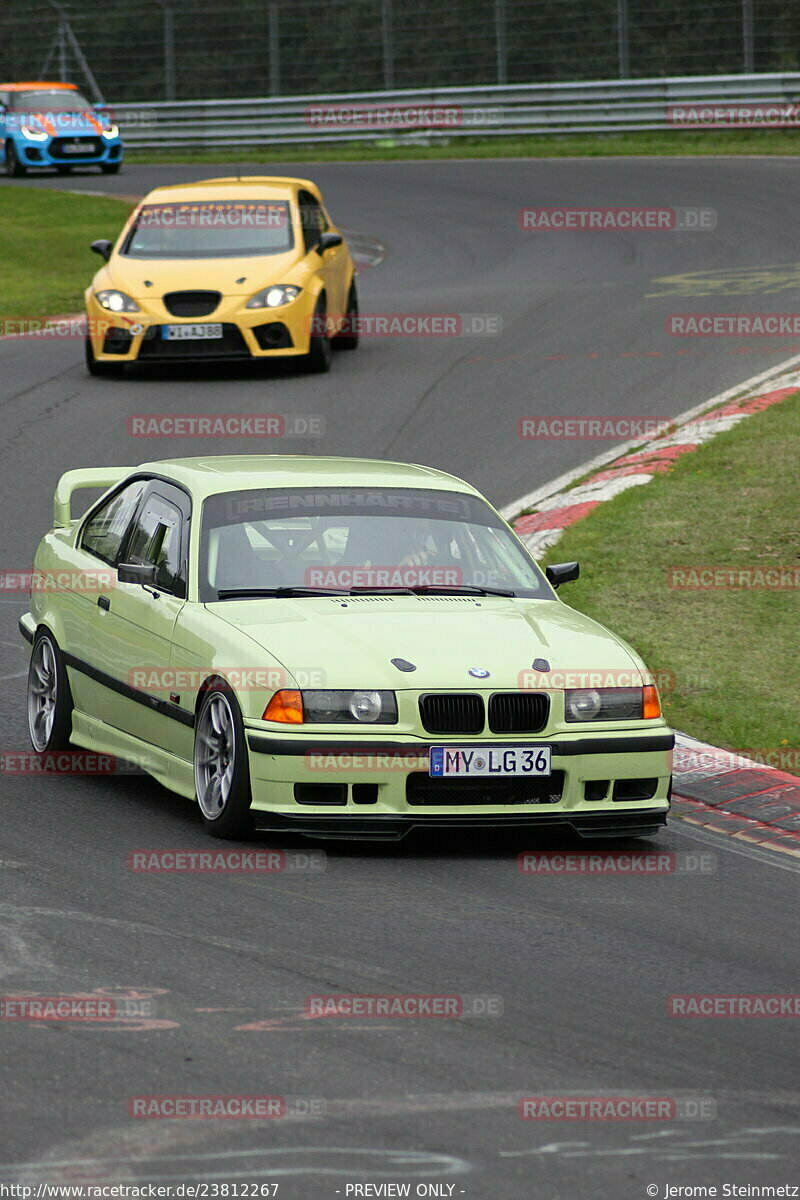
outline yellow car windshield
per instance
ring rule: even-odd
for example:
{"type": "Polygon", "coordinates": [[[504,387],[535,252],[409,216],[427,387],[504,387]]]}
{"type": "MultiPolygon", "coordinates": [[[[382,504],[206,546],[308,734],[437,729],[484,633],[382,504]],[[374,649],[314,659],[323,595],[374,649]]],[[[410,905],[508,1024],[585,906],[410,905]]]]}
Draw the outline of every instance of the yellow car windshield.
{"type": "Polygon", "coordinates": [[[245,257],[285,253],[293,248],[294,240],[288,202],[284,201],[194,201],[190,203],[147,204],[142,207],[123,247],[122,254],[130,257],[171,259],[245,257]]]}

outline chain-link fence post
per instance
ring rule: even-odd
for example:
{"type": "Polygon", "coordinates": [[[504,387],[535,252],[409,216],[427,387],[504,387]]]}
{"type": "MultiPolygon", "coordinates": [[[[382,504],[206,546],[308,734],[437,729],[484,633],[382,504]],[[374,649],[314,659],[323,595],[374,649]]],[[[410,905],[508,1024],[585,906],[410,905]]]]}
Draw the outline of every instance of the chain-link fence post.
{"type": "Polygon", "coordinates": [[[170,4],[164,0],[156,0],[163,13],[163,47],[165,100],[173,102],[176,98],[176,76],[174,22],[174,12],[170,4]]]}
{"type": "Polygon", "coordinates": [[[507,44],[506,0],[495,0],[494,18],[495,24],[496,70],[496,84],[505,85],[508,81],[507,44]]]}
{"type": "Polygon", "coordinates": [[[744,73],[753,74],[755,69],[754,60],[754,33],[753,10],[753,0],[742,0],[742,24],[744,73]]]}
{"type": "Polygon", "coordinates": [[[628,14],[628,0],[617,0],[617,33],[618,55],[618,73],[620,78],[625,79],[630,76],[628,14]]]}
{"type": "Polygon", "coordinates": [[[394,53],[392,0],[381,0],[381,26],[383,57],[383,85],[385,90],[392,90],[394,86],[394,53]]]}
{"type": "Polygon", "coordinates": [[[268,11],[269,59],[270,95],[275,96],[280,95],[281,82],[280,75],[280,22],[278,3],[270,3],[268,11]]]}

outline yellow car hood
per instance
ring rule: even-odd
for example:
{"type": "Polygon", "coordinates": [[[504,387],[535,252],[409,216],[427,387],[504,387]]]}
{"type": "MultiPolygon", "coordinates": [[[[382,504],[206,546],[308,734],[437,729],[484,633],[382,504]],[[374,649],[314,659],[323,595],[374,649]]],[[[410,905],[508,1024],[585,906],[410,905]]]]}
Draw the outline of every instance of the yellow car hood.
{"type": "Polygon", "coordinates": [[[264,255],[244,258],[160,259],[135,258],[115,255],[95,281],[95,289],[112,287],[120,290],[137,300],[162,297],[165,293],[184,290],[209,290],[221,292],[223,296],[249,296],[274,283],[286,283],[288,272],[298,263],[298,251],[294,249],[280,255],[264,255]]]}
{"type": "Polygon", "coordinates": [[[546,657],[554,671],[635,670],[639,664],[619,637],[559,601],[519,601],[488,598],[479,603],[464,598],[438,597],[374,597],[344,600],[315,598],[226,601],[209,605],[210,611],[239,630],[280,661],[291,673],[325,672],[327,687],[414,688],[516,688],[529,685],[520,682],[520,673],[529,670],[534,658],[546,657]],[[389,662],[394,657],[406,658],[418,666],[415,673],[403,674],[389,662]],[[472,666],[491,672],[485,682],[468,675],[472,666]]]}

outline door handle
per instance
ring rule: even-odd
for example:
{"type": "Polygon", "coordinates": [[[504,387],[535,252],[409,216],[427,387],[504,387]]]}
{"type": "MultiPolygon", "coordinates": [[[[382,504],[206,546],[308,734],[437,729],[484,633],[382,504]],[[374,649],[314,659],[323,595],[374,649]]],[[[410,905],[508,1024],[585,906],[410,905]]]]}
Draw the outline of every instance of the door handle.
{"type": "Polygon", "coordinates": [[[102,610],[106,611],[110,611],[110,600],[106,596],[100,595],[97,600],[97,604],[102,610]]]}

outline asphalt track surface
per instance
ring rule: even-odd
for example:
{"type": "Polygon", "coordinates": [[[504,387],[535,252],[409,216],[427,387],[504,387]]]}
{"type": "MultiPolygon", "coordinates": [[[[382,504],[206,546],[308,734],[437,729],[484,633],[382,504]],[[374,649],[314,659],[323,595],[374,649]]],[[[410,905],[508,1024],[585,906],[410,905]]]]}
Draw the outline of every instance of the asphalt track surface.
{"type": "MultiPolygon", "coordinates": [[[[111,989],[146,994],[155,1004],[154,1018],[103,1025],[3,1023],[0,1183],[278,1182],[283,1198],[335,1197],[357,1182],[453,1185],[454,1197],[644,1197],[648,1185],[761,1185],[797,1184],[800,1091],[796,1023],[788,1019],[675,1019],[666,1013],[673,993],[790,993],[797,986],[797,862],[674,822],[659,838],[632,847],[712,854],[711,872],[634,878],[521,876],[514,857],[532,838],[418,838],[393,848],[326,842],[327,871],[303,875],[151,875],[127,870],[127,854],[142,847],[208,849],[192,806],[145,779],[2,777],[0,968],[3,993],[55,995],[111,989]],[[304,999],[312,993],[475,993],[502,997],[503,1016],[450,1019],[304,1019],[304,999]],[[710,1097],[715,1119],[644,1122],[525,1122],[516,1115],[520,1095],[710,1097]],[[145,1094],[285,1095],[325,1100],[325,1118],[172,1122],[129,1118],[128,1098],[145,1094]]],[[[670,416],[779,361],[796,349],[785,340],[680,342],[663,332],[670,311],[794,311],[798,164],[774,161],[575,161],[259,166],[254,173],[308,174],[320,184],[336,220],[385,246],[384,262],[359,276],[364,312],[499,313],[505,330],[493,339],[367,339],[320,380],[287,368],[150,373],[111,382],[85,376],[79,343],[1,341],[3,570],[24,570],[50,521],[53,485],[63,469],[202,452],[253,451],[252,443],[136,442],[125,433],[125,417],[143,412],[311,412],[327,419],[325,439],[267,447],[304,453],[346,453],[429,463],[467,477],[501,505],[605,449],[609,442],[519,442],[516,421],[528,415],[670,416]],[[520,232],[515,215],[524,205],[709,205],[719,212],[714,233],[538,234],[520,232]],[[664,275],[730,271],[717,296],[647,298],[664,275]],[[735,295],[737,273],[765,267],[767,276],[735,295]]],[[[1,607],[3,749],[25,750],[23,649],[15,628],[25,602],[7,598],[1,607]]],[[[230,174],[231,167],[129,167],[115,180],[92,175],[35,179],[35,185],[140,194],[160,182],[230,174]]],[[[313,843],[262,836],[255,845],[310,850],[313,843]]],[[[545,847],[575,849],[575,842],[551,836],[545,847]]]]}

